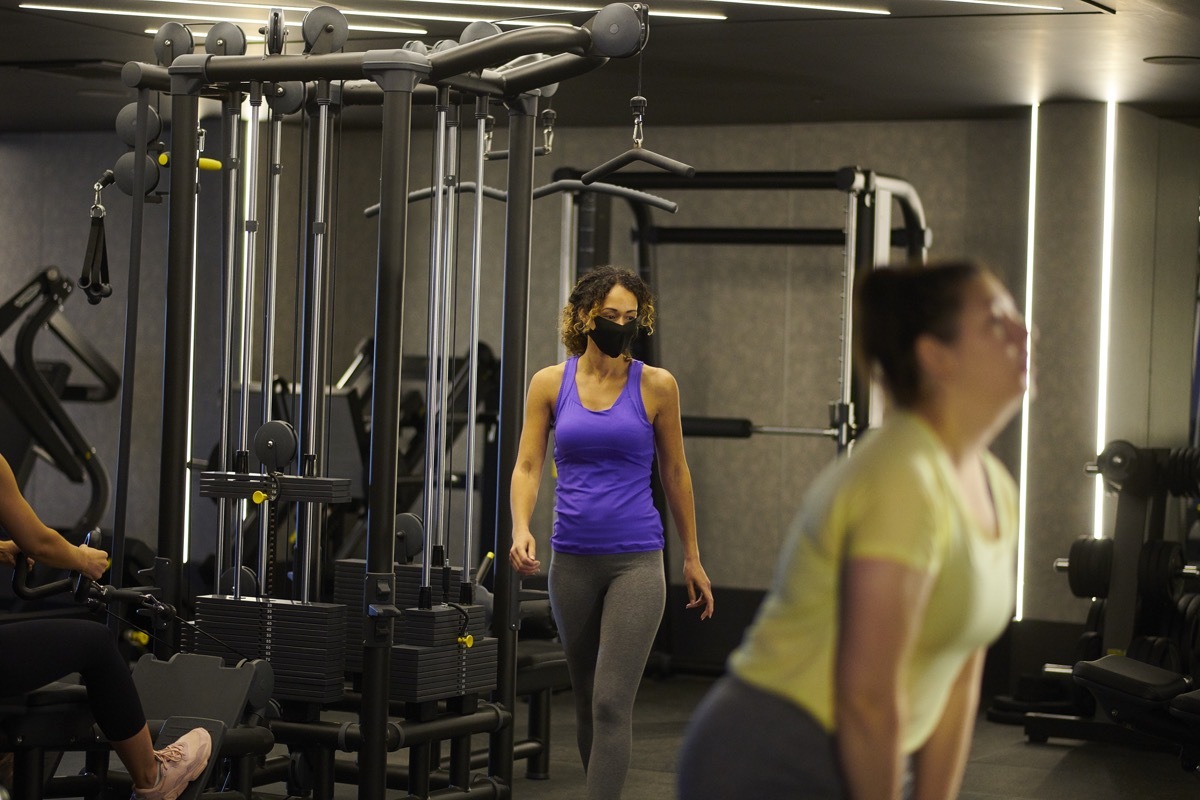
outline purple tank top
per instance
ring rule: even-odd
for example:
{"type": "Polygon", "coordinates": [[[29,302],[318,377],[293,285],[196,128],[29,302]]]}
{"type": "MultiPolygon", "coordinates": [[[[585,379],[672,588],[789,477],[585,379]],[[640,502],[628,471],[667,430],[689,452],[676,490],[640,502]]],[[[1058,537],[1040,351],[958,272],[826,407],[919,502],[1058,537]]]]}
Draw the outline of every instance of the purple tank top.
{"type": "Polygon", "coordinates": [[[648,420],[641,396],[642,361],[631,362],[626,385],[612,406],[605,411],[592,411],[581,405],[575,381],[578,357],[567,359],[555,410],[556,518],[551,543],[555,551],[580,555],[596,555],[662,550],[664,543],[662,520],[652,498],[650,479],[655,446],[653,427],[648,420]]]}

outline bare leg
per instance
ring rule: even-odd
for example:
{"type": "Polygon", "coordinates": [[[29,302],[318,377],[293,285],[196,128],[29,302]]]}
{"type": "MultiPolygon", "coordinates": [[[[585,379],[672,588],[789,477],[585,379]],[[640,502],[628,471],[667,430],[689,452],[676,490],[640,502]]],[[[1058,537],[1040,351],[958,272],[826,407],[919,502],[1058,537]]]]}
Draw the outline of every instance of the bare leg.
{"type": "Polygon", "coordinates": [[[154,787],[158,781],[159,766],[154,754],[153,746],[148,727],[144,725],[140,731],[130,738],[112,742],[112,747],[129,772],[135,787],[154,787]]]}

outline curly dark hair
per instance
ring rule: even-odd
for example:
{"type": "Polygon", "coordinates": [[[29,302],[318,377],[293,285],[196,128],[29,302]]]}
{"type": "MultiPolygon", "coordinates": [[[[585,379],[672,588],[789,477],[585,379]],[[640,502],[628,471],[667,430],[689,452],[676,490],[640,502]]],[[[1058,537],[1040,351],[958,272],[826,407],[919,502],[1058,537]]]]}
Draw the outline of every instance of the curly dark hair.
{"type": "Polygon", "coordinates": [[[883,384],[897,406],[910,409],[921,400],[922,383],[915,347],[918,337],[928,334],[946,343],[955,342],[967,284],[991,272],[981,264],[963,261],[931,265],[878,268],[862,276],[856,288],[854,316],[856,357],[864,380],[869,378],[872,368],[879,368],[883,384]]]}
{"type": "MultiPolygon", "coordinates": [[[[579,356],[585,352],[587,344],[586,325],[599,314],[603,307],[603,303],[611,289],[618,284],[632,293],[638,302],[638,314],[634,323],[648,335],[654,332],[655,311],[653,295],[648,285],[635,273],[627,269],[610,266],[599,266],[584,274],[576,283],[561,314],[560,333],[568,355],[579,356]]],[[[624,355],[627,360],[632,358],[628,348],[624,355]]]]}

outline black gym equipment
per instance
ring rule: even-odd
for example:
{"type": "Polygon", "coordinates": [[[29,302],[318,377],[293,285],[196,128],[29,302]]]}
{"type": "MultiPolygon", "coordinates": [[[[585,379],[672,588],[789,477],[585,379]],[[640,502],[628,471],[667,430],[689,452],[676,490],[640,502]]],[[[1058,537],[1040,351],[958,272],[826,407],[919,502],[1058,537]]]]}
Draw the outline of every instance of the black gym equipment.
{"type": "MultiPolygon", "coordinates": [[[[223,666],[220,659],[180,653],[163,662],[146,653],[133,667],[133,680],[157,750],[194,728],[205,727],[212,739],[212,755],[203,773],[181,794],[181,800],[195,800],[210,783],[228,787],[248,799],[254,762],[275,746],[271,733],[263,724],[276,680],[270,664],[263,660],[241,660],[233,666],[223,666]]],[[[120,766],[109,768],[109,745],[92,719],[85,686],[57,681],[24,695],[0,698],[0,750],[14,753],[12,800],[39,800],[44,797],[80,796],[92,797],[128,795],[133,783],[120,766]],[[85,751],[86,768],[79,776],[53,776],[54,766],[65,751],[85,751]]],[[[36,602],[65,592],[91,610],[108,612],[113,616],[139,615],[154,632],[175,616],[175,609],[157,598],[158,586],[127,588],[102,585],[76,573],[51,583],[29,587],[27,560],[19,553],[13,579],[13,592],[26,601],[36,602]]],[[[167,573],[156,568],[156,579],[167,573]]]]}
{"type": "MultiPolygon", "coordinates": [[[[489,666],[496,704],[482,702],[474,685],[439,704],[428,691],[444,662],[430,650],[410,654],[430,677],[412,685],[402,724],[389,718],[389,699],[397,647],[443,647],[439,644],[396,645],[397,618],[421,642],[449,640],[455,660],[488,650],[475,641],[479,623],[467,603],[417,603],[418,613],[399,607],[395,565],[401,365],[401,314],[406,253],[409,156],[414,101],[437,97],[443,88],[506,104],[510,113],[506,217],[503,352],[499,379],[502,413],[494,444],[500,484],[512,470],[522,415],[532,196],[533,120],[543,87],[637,53],[646,37],[646,21],[629,5],[615,4],[600,10],[586,26],[511,31],[428,49],[419,42],[400,50],[342,53],[325,38],[338,28],[324,9],[303,26],[308,52],[302,56],[284,54],[282,12],[273,11],[266,27],[267,55],[191,54],[185,31],[171,29],[157,36],[160,65],[128,64],[122,74],[127,85],[170,92],[172,162],[169,213],[160,537],[174,539],[159,548],[177,553],[184,523],[191,342],[191,299],[195,273],[197,127],[199,96],[236,97],[240,91],[301,82],[318,119],[311,129],[305,219],[303,353],[297,433],[299,461],[293,473],[251,472],[243,430],[223,443],[221,462],[200,478],[207,490],[240,505],[252,495],[325,503],[340,499],[337,479],[324,473],[319,442],[324,389],[326,253],[336,215],[327,213],[318,173],[335,167],[322,144],[326,116],[341,102],[370,102],[382,106],[378,277],[372,363],[366,558],[356,574],[361,596],[350,610],[362,622],[360,726],[320,721],[321,698],[287,699],[271,730],[296,756],[288,780],[325,799],[350,769],[362,797],[377,798],[400,776],[386,765],[387,751],[409,747],[410,767],[402,777],[411,796],[428,797],[434,784],[429,757],[436,742],[451,741],[451,766],[444,780],[454,793],[482,797],[506,797],[512,774],[515,637],[510,599],[517,593],[507,569],[497,574],[494,667],[489,666]],[[477,731],[490,733],[489,779],[471,781],[468,737],[477,731]],[[332,754],[337,748],[358,753],[357,766],[334,769],[332,754]],[[489,66],[536,53],[555,54],[503,70],[489,66]]],[[[286,607],[244,594],[239,598],[203,598],[208,618],[234,616],[261,632],[258,614],[286,607]]],[[[485,515],[498,532],[494,551],[507,551],[507,493],[503,484],[485,515]]],[[[439,383],[427,387],[426,398],[439,400],[445,431],[459,411],[446,397],[449,369],[442,362],[439,383]]],[[[320,546],[319,523],[300,525],[300,550],[320,546]]],[[[233,266],[250,260],[235,248],[227,258],[227,280],[239,280],[233,266]]],[[[301,582],[319,559],[307,557],[297,564],[295,579],[301,582]]],[[[248,293],[235,298],[224,313],[234,317],[249,300],[248,293]]],[[[236,214],[229,236],[243,240],[244,214],[236,214]]],[[[228,337],[231,356],[244,351],[246,342],[228,337]]],[[[227,367],[225,391],[242,387],[227,367]]],[[[474,674],[459,659],[447,672],[474,674]]],[[[432,594],[428,565],[420,595],[432,594]]]]}
{"type": "MultiPolygon", "coordinates": [[[[872,411],[870,387],[863,386],[854,373],[852,292],[856,274],[890,263],[891,248],[903,248],[907,261],[924,264],[931,239],[920,197],[914,187],[902,179],[855,166],[832,171],[775,172],[699,172],[689,176],[668,172],[624,172],[607,175],[606,181],[627,190],[642,192],[665,190],[672,192],[747,190],[776,191],[833,191],[845,194],[845,225],[839,229],[789,228],[687,228],[658,225],[649,211],[655,206],[625,195],[634,218],[637,270],[650,287],[657,287],[657,246],[675,244],[797,245],[842,247],[843,272],[841,350],[837,398],[828,404],[828,424],[820,426],[761,425],[744,418],[684,416],[682,422],[685,436],[744,438],[760,434],[829,438],[841,454],[876,420],[882,408],[872,411]],[[902,225],[893,228],[893,205],[899,209],[902,225]]],[[[564,231],[562,248],[559,279],[562,305],[578,277],[594,266],[608,262],[609,242],[609,192],[587,192],[571,186],[592,189],[599,184],[584,185],[579,171],[565,168],[556,171],[551,186],[562,186],[564,231]]],[[[647,363],[660,364],[655,337],[636,340],[634,355],[647,363]]],[[[716,649],[695,660],[695,665],[704,671],[720,670],[729,650],[716,649]]],[[[658,655],[672,650],[671,615],[665,615],[656,649],[658,655]]],[[[665,505],[656,486],[656,502],[665,513],[665,505]]],[[[668,609],[683,607],[669,596],[668,609]]],[[[684,663],[673,654],[672,661],[684,663]]]]}
{"type": "Polygon", "coordinates": [[[1173,710],[1174,699],[1187,691],[1200,672],[1200,594],[1184,590],[1200,571],[1185,563],[1181,544],[1164,538],[1169,496],[1193,497],[1200,493],[1200,449],[1140,448],[1119,439],[1109,443],[1087,471],[1101,476],[1108,489],[1117,493],[1117,516],[1111,539],[1082,537],[1072,544],[1068,558],[1055,560],[1055,569],[1066,573],[1073,595],[1093,598],[1076,664],[1062,668],[1074,685],[1087,690],[1105,714],[1097,717],[1088,708],[1074,713],[1026,713],[1023,719],[1027,738],[1041,743],[1052,737],[1178,747],[1189,770],[1200,763],[1200,723],[1185,720],[1173,710]]]}
{"type": "MultiPolygon", "coordinates": [[[[924,264],[931,239],[920,198],[914,187],[902,179],[858,167],[844,167],[838,170],[782,173],[734,172],[700,172],[688,177],[661,172],[632,172],[609,175],[608,182],[633,190],[713,191],[730,190],[797,191],[834,191],[846,194],[845,226],[841,229],[767,228],[683,228],[654,224],[644,204],[629,203],[637,224],[633,232],[640,272],[655,287],[656,246],[675,244],[806,245],[843,248],[843,326],[841,334],[841,371],[838,377],[839,397],[829,404],[829,425],[820,427],[751,426],[751,432],[832,437],[840,453],[877,420],[869,405],[869,392],[854,376],[852,290],[856,274],[890,263],[890,247],[903,248],[909,261],[924,264]],[[893,200],[902,215],[902,226],[892,227],[893,200]]],[[[569,199],[578,207],[573,215],[564,210],[564,219],[578,219],[575,249],[565,249],[562,255],[564,284],[594,265],[598,253],[608,250],[596,221],[598,205],[583,201],[589,196],[576,194],[569,199]]],[[[707,424],[692,416],[689,427],[701,436],[744,436],[745,423],[716,419],[707,424]]],[[[577,170],[561,169],[553,176],[561,181],[581,177],[577,170]]]]}
{"type": "Polygon", "coordinates": [[[106,403],[114,398],[121,384],[119,375],[96,348],[60,312],[75,287],[56,267],[43,269],[0,307],[0,334],[21,322],[16,335],[14,364],[0,357],[0,402],[12,419],[0,427],[0,449],[14,470],[20,486],[27,480],[38,453],[74,483],[88,483],[89,499],[79,518],[62,532],[71,542],[80,543],[86,533],[99,527],[109,502],[109,475],[92,447],[65,409],[64,402],[106,403]],[[71,381],[71,365],[65,362],[44,362],[35,355],[35,343],[43,331],[50,331],[95,381],[83,383],[71,381]]]}
{"type": "Polygon", "coordinates": [[[581,183],[585,185],[590,184],[633,163],[643,163],[685,178],[692,178],[695,174],[695,168],[677,160],[644,148],[644,122],[648,101],[642,94],[642,54],[646,36],[648,32],[644,24],[650,8],[642,3],[636,3],[631,6],[642,17],[643,24],[641,28],[642,40],[639,44],[637,87],[636,93],[630,100],[630,108],[633,118],[632,148],[581,175],[581,183]]]}
{"type": "Polygon", "coordinates": [[[90,226],[89,237],[83,261],[83,269],[78,284],[79,288],[84,290],[90,304],[97,304],[104,298],[112,295],[104,223],[106,211],[101,202],[101,192],[115,181],[114,171],[108,169],[93,186],[94,200],[90,210],[90,226]]]}
{"type": "Polygon", "coordinates": [[[808,428],[784,426],[772,426],[756,425],[750,419],[711,417],[683,416],[681,420],[683,436],[722,438],[748,438],[757,435],[810,436],[835,439],[839,433],[837,427],[819,428],[808,428]]]}

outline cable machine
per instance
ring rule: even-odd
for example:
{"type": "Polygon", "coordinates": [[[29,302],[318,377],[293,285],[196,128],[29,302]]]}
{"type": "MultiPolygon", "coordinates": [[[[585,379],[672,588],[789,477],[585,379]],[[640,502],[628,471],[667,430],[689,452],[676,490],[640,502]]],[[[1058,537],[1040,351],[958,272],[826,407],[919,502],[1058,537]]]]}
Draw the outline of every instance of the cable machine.
{"type": "MultiPolygon", "coordinates": [[[[174,34],[165,66],[129,64],[122,74],[127,85],[170,94],[172,167],[170,176],[162,468],[160,481],[159,552],[180,569],[184,518],[192,341],[192,293],[195,280],[196,174],[202,143],[197,133],[200,95],[236,96],[248,87],[252,110],[278,86],[299,81],[319,108],[309,169],[310,201],[303,332],[305,347],[298,432],[268,422],[251,438],[246,426],[250,311],[255,302],[244,267],[256,261],[254,209],[231,214],[228,235],[242,241],[227,248],[227,309],[232,328],[227,331],[224,384],[229,402],[222,463],[200,476],[201,492],[240,508],[222,515],[236,537],[246,501],[298,503],[302,510],[340,501],[347,495],[348,479],[324,475],[319,443],[325,322],[326,251],[334,228],[323,188],[330,167],[324,145],[334,85],[356,83],[355,91],[378,95],[383,119],[366,557],[361,607],[345,611],[363,617],[363,688],[359,724],[351,729],[312,718],[325,696],[305,698],[296,686],[288,699],[311,710],[270,724],[278,742],[321,750],[315,792],[325,797],[332,785],[332,749],[353,749],[359,756],[355,778],[361,797],[380,798],[391,777],[385,754],[402,746],[411,748],[407,785],[412,796],[431,796],[428,749],[432,743],[485,731],[491,734],[490,782],[469,787],[471,797],[505,796],[511,778],[514,639],[509,597],[516,590],[505,570],[497,575],[495,629],[498,633],[495,704],[481,703],[444,718],[432,706],[407,704],[404,727],[388,720],[396,620],[409,627],[423,616],[398,607],[394,572],[401,328],[412,110],[415,101],[463,90],[503,102],[509,110],[509,142],[498,472],[504,482],[515,460],[524,390],[524,344],[531,228],[533,129],[540,87],[595,69],[613,57],[629,57],[644,47],[647,32],[644,14],[626,4],[603,7],[585,26],[507,31],[430,51],[422,46],[348,54],[335,51],[337,21],[324,6],[304,23],[306,55],[284,55],[282,11],[275,9],[267,23],[267,57],[226,52],[191,55],[174,34]],[[500,72],[489,66],[530,52],[557,54],[500,72]],[[265,471],[249,469],[250,438],[265,471]],[[295,455],[300,459],[294,475],[289,465],[295,455]]],[[[272,637],[292,626],[324,631],[338,628],[337,614],[303,592],[295,602],[249,597],[238,579],[232,596],[211,597],[207,613],[219,615],[218,607],[262,609],[289,623],[271,628],[272,637]]],[[[311,553],[319,544],[314,512],[298,528],[302,553],[296,578],[303,586],[317,559],[311,553]]],[[[461,757],[450,780],[456,794],[468,790],[461,757]]],[[[507,487],[500,487],[497,520],[507,520],[507,487]]],[[[497,525],[496,551],[507,550],[507,525],[497,525]]],[[[246,142],[244,172],[250,175],[253,146],[246,142]]],[[[431,308],[445,309],[441,295],[431,297],[431,308]]],[[[429,628],[443,628],[437,607],[429,628]]],[[[458,611],[450,611],[459,638],[458,611]]]]}

